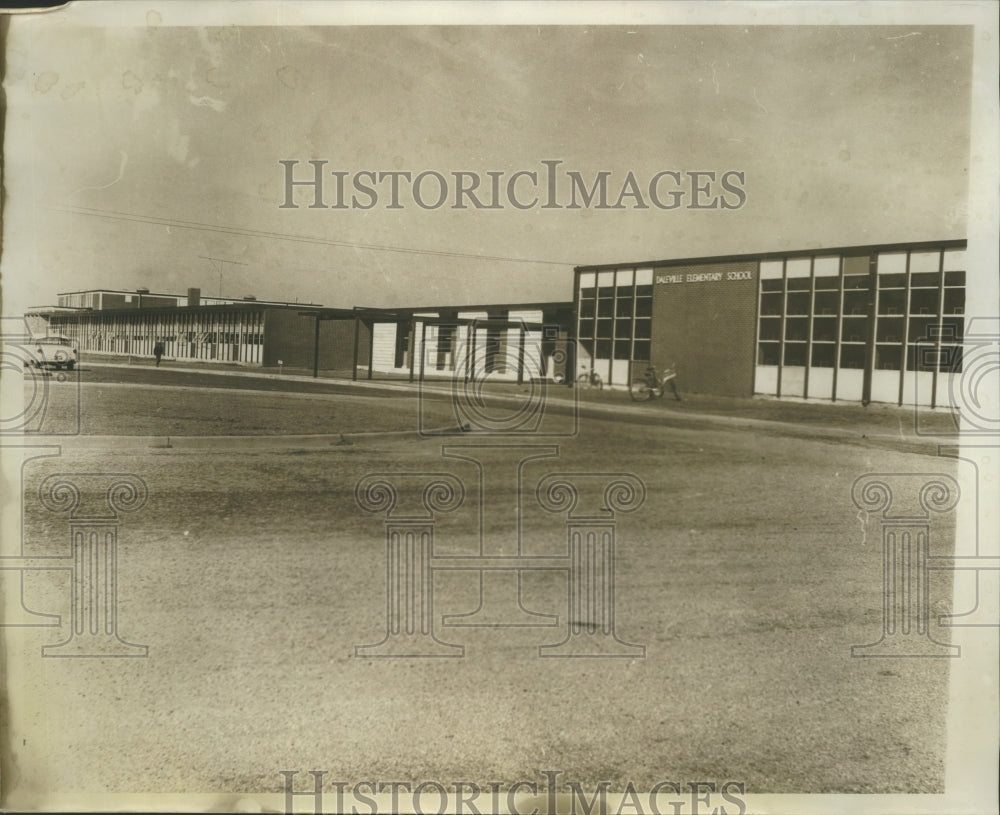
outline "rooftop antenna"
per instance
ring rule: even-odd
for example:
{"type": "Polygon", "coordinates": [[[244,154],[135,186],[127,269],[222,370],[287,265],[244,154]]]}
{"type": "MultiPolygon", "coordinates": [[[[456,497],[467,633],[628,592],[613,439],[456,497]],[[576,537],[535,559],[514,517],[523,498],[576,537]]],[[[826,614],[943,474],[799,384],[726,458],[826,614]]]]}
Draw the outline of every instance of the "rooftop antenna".
{"type": "Polygon", "coordinates": [[[214,267],[219,276],[219,299],[222,298],[223,264],[229,263],[227,264],[246,266],[250,264],[233,260],[216,258],[205,256],[197,256],[201,259],[206,259],[213,263],[213,267],[214,267]]]}

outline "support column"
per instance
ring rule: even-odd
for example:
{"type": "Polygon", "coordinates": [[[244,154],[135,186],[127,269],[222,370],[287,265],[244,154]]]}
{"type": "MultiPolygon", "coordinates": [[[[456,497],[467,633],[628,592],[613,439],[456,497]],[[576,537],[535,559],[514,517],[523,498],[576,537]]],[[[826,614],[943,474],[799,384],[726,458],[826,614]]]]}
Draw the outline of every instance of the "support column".
{"type": "Polygon", "coordinates": [[[523,326],[519,328],[518,357],[518,369],[517,384],[522,386],[524,379],[525,344],[525,330],[523,326]]]}
{"type": "Polygon", "coordinates": [[[353,348],[352,361],[352,370],[351,377],[352,381],[357,381],[358,356],[359,350],[360,320],[359,316],[355,316],[354,323],[353,348]]]}
{"type": "Polygon", "coordinates": [[[408,380],[412,383],[414,379],[416,341],[416,318],[410,320],[409,341],[409,375],[408,380]]]}
{"type": "Polygon", "coordinates": [[[426,322],[421,322],[421,335],[419,347],[420,358],[419,373],[419,381],[421,384],[424,382],[425,374],[426,348],[426,322]]]}
{"type": "Polygon", "coordinates": [[[367,379],[372,381],[373,375],[374,349],[375,343],[375,330],[376,322],[372,321],[369,325],[369,334],[370,332],[369,347],[368,362],[367,379]]]}
{"type": "Polygon", "coordinates": [[[318,377],[319,348],[320,340],[320,317],[318,313],[315,317],[314,345],[313,354],[314,354],[313,367],[313,379],[318,377]]]}

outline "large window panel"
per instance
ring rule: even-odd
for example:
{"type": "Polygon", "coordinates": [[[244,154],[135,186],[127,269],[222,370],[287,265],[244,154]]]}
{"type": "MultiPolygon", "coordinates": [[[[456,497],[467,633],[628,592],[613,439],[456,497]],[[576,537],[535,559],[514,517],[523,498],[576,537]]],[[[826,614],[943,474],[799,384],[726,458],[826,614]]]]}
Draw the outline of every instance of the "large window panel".
{"type": "Polygon", "coordinates": [[[805,367],[807,363],[807,343],[803,342],[786,342],[784,346],[784,365],[792,367],[805,367]]]}
{"type": "Polygon", "coordinates": [[[808,339],[809,321],[808,317],[791,317],[786,318],[785,331],[785,337],[786,341],[805,341],[808,339]]]}
{"type": "Polygon", "coordinates": [[[784,263],[779,260],[769,260],[760,262],[760,277],[762,280],[775,279],[781,279],[783,276],[784,263]]]}
{"type": "Polygon", "coordinates": [[[835,342],[837,338],[837,317],[815,317],[813,321],[813,340],[823,342],[835,342]]]}
{"type": "Polygon", "coordinates": [[[942,320],[940,327],[940,337],[942,343],[961,342],[964,336],[964,321],[961,317],[945,316],[942,320]]]}
{"type": "Polygon", "coordinates": [[[831,368],[835,367],[836,347],[834,343],[813,343],[812,350],[811,367],[831,368]]]}
{"type": "Polygon", "coordinates": [[[866,255],[858,255],[854,256],[845,256],[843,260],[844,277],[863,277],[866,279],[869,272],[869,257],[866,255]]]}
{"type": "Polygon", "coordinates": [[[896,290],[880,291],[878,301],[878,315],[901,315],[904,313],[906,306],[905,290],[896,290]]]}
{"type": "Polygon", "coordinates": [[[963,357],[963,346],[959,345],[942,345],[940,349],[939,364],[939,370],[943,372],[958,373],[962,373],[963,357]]]}
{"type": "Polygon", "coordinates": [[[940,251],[922,251],[910,253],[910,268],[911,274],[938,272],[941,261],[941,255],[940,251]]]}
{"type": "Polygon", "coordinates": [[[908,337],[911,342],[915,342],[922,339],[927,340],[932,340],[938,323],[937,317],[924,317],[916,316],[909,319],[908,337]]]}
{"type": "Polygon", "coordinates": [[[760,342],[758,349],[758,354],[757,363],[760,365],[771,365],[775,366],[779,365],[780,359],[780,343],[776,342],[760,342]]]}
{"type": "Polygon", "coordinates": [[[867,315],[868,311],[869,297],[869,292],[853,290],[844,292],[843,307],[843,313],[846,315],[867,315]]]}
{"type": "Polygon", "coordinates": [[[838,278],[840,274],[840,256],[815,257],[813,264],[813,271],[814,277],[838,278]]]}
{"type": "Polygon", "coordinates": [[[760,319],[759,337],[761,341],[780,341],[781,337],[781,317],[766,317],[760,319]]]}
{"type": "Polygon", "coordinates": [[[634,342],[632,356],[633,359],[641,361],[650,361],[650,342],[645,340],[642,341],[638,340],[634,342]]]}
{"type": "Polygon", "coordinates": [[[630,359],[631,345],[631,340],[616,340],[614,344],[614,359],[619,360],[626,360],[630,359]]]}
{"type": "Polygon", "coordinates": [[[965,292],[964,288],[946,288],[944,292],[944,304],[943,313],[946,315],[963,314],[965,309],[965,292]]]}
{"type": "Polygon", "coordinates": [[[790,315],[808,315],[810,310],[810,296],[808,292],[788,292],[786,302],[786,313],[790,315]]]}
{"type": "Polygon", "coordinates": [[[876,345],[875,368],[878,370],[885,370],[896,371],[900,370],[902,354],[902,347],[899,345],[876,345]]]}
{"type": "Polygon", "coordinates": [[[808,258],[794,258],[786,261],[785,268],[785,275],[787,279],[802,278],[808,279],[811,275],[811,260],[808,258]]]}
{"type": "Polygon", "coordinates": [[[840,299],[839,292],[835,291],[817,291],[814,296],[814,302],[813,313],[816,315],[837,315],[839,311],[840,299]]]}
{"type": "Polygon", "coordinates": [[[879,273],[878,282],[879,289],[901,289],[906,287],[906,274],[883,274],[879,273]]]}
{"type": "Polygon", "coordinates": [[[877,262],[877,272],[879,276],[886,275],[905,275],[907,264],[907,252],[894,252],[892,253],[880,253],[877,262]]]}
{"type": "Polygon", "coordinates": [[[845,345],[841,347],[840,360],[840,367],[850,369],[863,369],[865,365],[865,347],[862,345],[845,345]]]}
{"type": "Polygon", "coordinates": [[[876,327],[876,341],[880,343],[901,343],[903,339],[903,334],[905,323],[904,317],[883,317],[878,320],[876,327]]]}
{"type": "Polygon", "coordinates": [[[935,289],[931,290],[912,290],[910,293],[910,311],[911,315],[929,315],[936,314],[938,309],[939,294],[939,290],[935,289]]]}
{"type": "Polygon", "coordinates": [[[783,295],[780,293],[763,293],[761,296],[760,313],[764,316],[780,316],[783,311],[783,295]]]}
{"type": "Polygon", "coordinates": [[[911,288],[928,288],[937,289],[940,284],[940,275],[936,272],[911,273],[910,280],[910,284],[911,288]]]}
{"type": "Polygon", "coordinates": [[[842,321],[842,326],[841,341],[847,343],[865,343],[867,336],[867,330],[868,322],[866,317],[844,317],[842,321]]]}

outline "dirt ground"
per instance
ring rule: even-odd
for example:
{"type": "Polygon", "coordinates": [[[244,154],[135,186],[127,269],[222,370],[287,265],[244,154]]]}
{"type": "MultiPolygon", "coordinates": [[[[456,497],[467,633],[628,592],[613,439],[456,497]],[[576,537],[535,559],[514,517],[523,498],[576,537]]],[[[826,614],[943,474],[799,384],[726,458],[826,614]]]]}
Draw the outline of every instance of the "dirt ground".
{"type": "MultiPolygon", "coordinates": [[[[882,619],[881,545],[866,538],[850,493],[854,480],[866,472],[948,472],[947,461],[904,452],[718,427],[669,427],[585,416],[578,434],[513,440],[501,438],[370,436],[322,449],[246,449],[237,444],[176,449],[73,449],[25,464],[24,538],[27,555],[68,554],[67,519],[40,507],[38,485],[50,473],[135,473],[149,486],[148,504],[121,521],[118,573],[118,625],[121,638],[150,648],[146,659],[39,659],[40,646],[65,639],[65,629],[17,629],[7,643],[24,661],[34,692],[13,711],[7,776],[20,786],[80,791],[280,792],[283,770],[322,769],[341,779],[513,781],[556,768],[585,785],[648,786],[664,779],[740,780],[749,792],[942,792],[949,660],[872,660],[851,658],[851,646],[879,639],[882,619]],[[449,473],[466,484],[466,502],[436,525],[435,554],[475,554],[480,514],[487,545],[511,555],[520,529],[522,553],[540,556],[566,553],[566,515],[541,509],[534,486],[549,473],[634,473],[646,487],[644,506],[616,517],[616,633],[621,640],[646,647],[642,659],[540,659],[538,647],[564,638],[568,597],[565,571],[525,571],[520,589],[524,608],[559,617],[559,626],[528,628],[444,628],[442,616],[471,612],[478,603],[478,575],[465,569],[435,574],[433,618],[438,639],[465,647],[459,659],[373,659],[356,656],[355,647],[381,641],[386,631],[386,517],[359,508],[353,489],[362,477],[377,472],[449,473]],[[477,468],[455,449],[483,460],[489,488],[480,502],[477,468]],[[545,450],[553,455],[527,462],[518,472],[512,460],[545,450]]],[[[247,394],[168,387],[107,388],[86,404],[88,432],[221,434],[239,429],[259,433],[395,430],[411,427],[418,408],[412,396],[247,394]]],[[[68,572],[36,572],[26,578],[24,596],[33,609],[67,615],[68,572]]],[[[953,547],[950,519],[945,515],[932,531],[940,554],[953,547]]],[[[930,585],[934,614],[949,609],[950,582],[930,585]]],[[[446,426],[452,416],[445,400],[429,414],[446,426]]]]}

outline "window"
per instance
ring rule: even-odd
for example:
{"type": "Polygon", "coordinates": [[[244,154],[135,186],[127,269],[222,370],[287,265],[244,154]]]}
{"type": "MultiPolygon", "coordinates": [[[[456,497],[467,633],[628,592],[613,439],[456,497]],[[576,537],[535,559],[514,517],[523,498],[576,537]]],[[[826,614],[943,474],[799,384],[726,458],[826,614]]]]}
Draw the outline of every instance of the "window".
{"type": "Polygon", "coordinates": [[[620,269],[606,272],[584,272],[580,274],[578,312],[578,336],[584,346],[595,358],[626,361],[630,359],[648,360],[650,352],[652,302],[654,273],[652,269],[620,269]]]}

